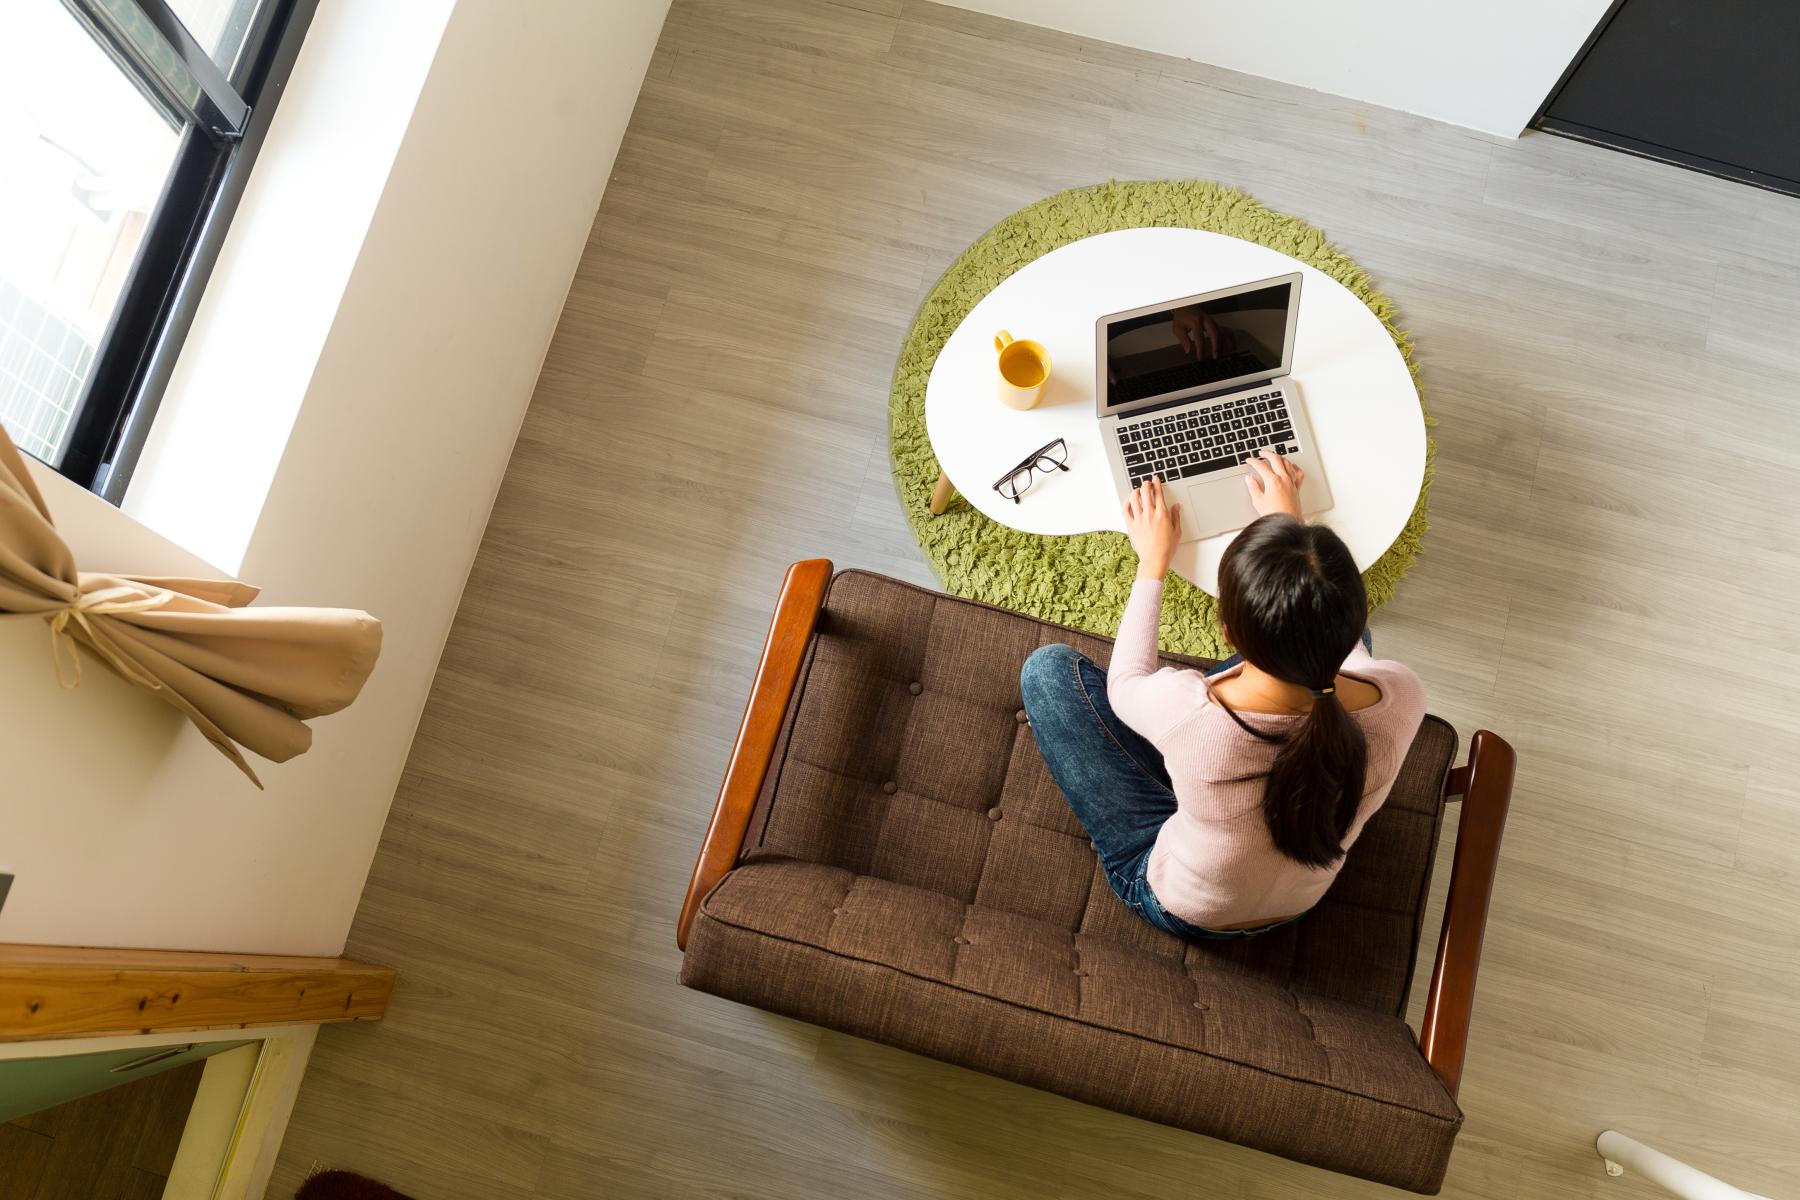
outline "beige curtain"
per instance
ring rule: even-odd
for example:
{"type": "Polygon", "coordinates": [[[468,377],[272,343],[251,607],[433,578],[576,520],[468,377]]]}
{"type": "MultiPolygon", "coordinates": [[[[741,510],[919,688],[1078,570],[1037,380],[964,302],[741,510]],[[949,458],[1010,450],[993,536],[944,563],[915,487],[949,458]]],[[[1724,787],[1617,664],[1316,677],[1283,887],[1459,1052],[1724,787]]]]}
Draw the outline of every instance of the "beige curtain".
{"type": "Polygon", "coordinates": [[[256,598],[257,588],[237,582],[119,576],[78,571],[16,447],[0,428],[0,616],[42,617],[49,629],[46,665],[67,688],[79,685],[82,665],[78,646],[126,680],[149,691],[186,715],[211,743],[261,787],[239,747],[280,763],[307,751],[312,741],[305,719],[340,711],[355,699],[377,660],[381,640],[381,624],[365,612],[338,609],[242,607],[256,598]]]}

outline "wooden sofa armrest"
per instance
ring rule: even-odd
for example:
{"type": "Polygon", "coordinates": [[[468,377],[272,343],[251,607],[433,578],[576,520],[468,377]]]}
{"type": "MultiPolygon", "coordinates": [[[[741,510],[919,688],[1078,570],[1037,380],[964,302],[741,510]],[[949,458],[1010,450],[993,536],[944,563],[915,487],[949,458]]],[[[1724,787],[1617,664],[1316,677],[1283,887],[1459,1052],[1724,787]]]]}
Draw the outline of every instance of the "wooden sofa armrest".
{"type": "Polygon", "coordinates": [[[1478,969],[1503,830],[1510,802],[1516,759],[1512,746],[1496,734],[1482,729],[1472,736],[1468,764],[1452,771],[1446,783],[1446,797],[1462,796],[1463,802],[1443,923],[1420,1033],[1420,1051],[1454,1097],[1459,1090],[1478,969]]]}
{"type": "Polygon", "coordinates": [[[748,701],[710,822],[679,914],[676,943],[684,951],[690,926],[701,901],[736,863],[760,790],[770,767],[785,716],[832,575],[833,563],[822,558],[793,563],[786,573],[748,701]]]}

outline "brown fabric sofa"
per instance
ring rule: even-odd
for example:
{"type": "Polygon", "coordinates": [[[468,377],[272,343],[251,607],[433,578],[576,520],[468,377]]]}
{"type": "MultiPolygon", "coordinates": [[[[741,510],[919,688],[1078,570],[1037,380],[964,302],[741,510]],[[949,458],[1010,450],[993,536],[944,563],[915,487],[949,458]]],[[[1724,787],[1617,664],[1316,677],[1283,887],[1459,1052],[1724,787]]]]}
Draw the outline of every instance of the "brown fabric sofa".
{"type": "Polygon", "coordinates": [[[1136,919],[1109,890],[1087,839],[1043,766],[1020,704],[1018,668],[1036,646],[1060,640],[1105,663],[1109,641],[983,605],[816,560],[790,568],[740,735],[680,919],[686,985],[1111,1108],[1346,1173],[1426,1193],[1438,1191],[1462,1117],[1455,1100],[1483,924],[1511,782],[1512,750],[1493,734],[1476,734],[1469,766],[1455,769],[1456,732],[1428,717],[1385,808],[1370,822],[1329,894],[1303,921],[1258,939],[1189,945],[1136,919]],[[1429,1003],[1418,1039],[1403,1020],[1446,796],[1467,796],[1429,1003]]]}

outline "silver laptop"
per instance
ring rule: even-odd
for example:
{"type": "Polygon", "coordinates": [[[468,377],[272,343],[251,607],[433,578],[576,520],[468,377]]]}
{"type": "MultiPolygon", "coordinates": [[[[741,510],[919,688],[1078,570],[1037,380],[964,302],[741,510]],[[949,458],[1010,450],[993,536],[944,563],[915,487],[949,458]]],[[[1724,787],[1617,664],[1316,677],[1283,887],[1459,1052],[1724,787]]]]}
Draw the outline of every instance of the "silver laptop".
{"type": "Polygon", "coordinates": [[[1330,508],[1333,501],[1306,412],[1293,380],[1289,378],[1302,277],[1296,273],[1104,316],[1097,323],[1097,407],[1103,438],[1121,502],[1143,480],[1160,475],[1171,501],[1183,505],[1183,542],[1242,528],[1256,518],[1243,476],[1252,470],[1245,462],[1266,447],[1296,462],[1304,471],[1300,502],[1308,515],[1330,508]]]}

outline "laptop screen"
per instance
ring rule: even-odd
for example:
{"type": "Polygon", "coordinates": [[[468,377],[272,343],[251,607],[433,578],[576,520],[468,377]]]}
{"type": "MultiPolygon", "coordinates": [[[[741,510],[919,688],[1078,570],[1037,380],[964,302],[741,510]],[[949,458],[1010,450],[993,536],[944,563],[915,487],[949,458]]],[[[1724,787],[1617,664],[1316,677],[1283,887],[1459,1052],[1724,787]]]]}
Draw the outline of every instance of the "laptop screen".
{"type": "Polygon", "coordinates": [[[1119,411],[1157,401],[1224,390],[1241,381],[1246,383],[1279,375],[1288,359],[1287,342],[1295,287],[1285,278],[1266,286],[1213,298],[1202,298],[1111,320],[1105,325],[1106,395],[1102,411],[1119,411]]]}

